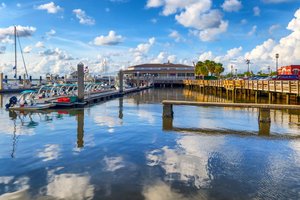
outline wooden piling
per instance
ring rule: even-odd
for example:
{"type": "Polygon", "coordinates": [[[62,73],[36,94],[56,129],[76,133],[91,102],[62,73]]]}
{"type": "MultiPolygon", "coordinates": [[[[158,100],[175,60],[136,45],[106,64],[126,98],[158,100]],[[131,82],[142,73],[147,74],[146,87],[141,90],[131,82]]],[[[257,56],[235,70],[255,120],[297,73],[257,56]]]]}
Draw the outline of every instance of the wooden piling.
{"type": "Polygon", "coordinates": [[[83,109],[79,111],[78,110],[77,121],[77,148],[81,148],[84,147],[84,109],[83,109]]]}
{"type": "Polygon", "coordinates": [[[163,118],[173,118],[173,105],[171,104],[164,104],[163,107],[163,118]]]}
{"type": "Polygon", "coordinates": [[[77,80],[78,84],[78,92],[77,97],[78,95],[78,100],[79,102],[83,102],[84,100],[84,67],[83,63],[79,63],[77,66],[77,70],[78,82],[77,80]]]}
{"type": "Polygon", "coordinates": [[[3,73],[0,73],[0,90],[3,90],[3,73]]]}

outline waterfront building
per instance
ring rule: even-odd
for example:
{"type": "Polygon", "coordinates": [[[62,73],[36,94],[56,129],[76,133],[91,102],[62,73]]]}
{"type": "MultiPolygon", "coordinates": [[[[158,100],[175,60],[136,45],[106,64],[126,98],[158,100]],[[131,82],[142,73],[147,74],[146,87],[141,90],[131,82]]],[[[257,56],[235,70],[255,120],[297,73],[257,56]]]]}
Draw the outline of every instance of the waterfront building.
{"type": "Polygon", "coordinates": [[[288,66],[283,66],[278,69],[278,75],[296,75],[300,76],[300,65],[290,65],[288,66]]]}
{"type": "Polygon", "coordinates": [[[151,81],[155,84],[182,84],[184,79],[194,79],[194,70],[195,70],[194,66],[185,65],[181,64],[175,64],[168,62],[169,63],[158,64],[160,63],[152,64],[142,64],[128,67],[125,71],[124,69],[125,78],[133,80],[137,80],[138,78],[143,84],[143,81],[151,81]]]}

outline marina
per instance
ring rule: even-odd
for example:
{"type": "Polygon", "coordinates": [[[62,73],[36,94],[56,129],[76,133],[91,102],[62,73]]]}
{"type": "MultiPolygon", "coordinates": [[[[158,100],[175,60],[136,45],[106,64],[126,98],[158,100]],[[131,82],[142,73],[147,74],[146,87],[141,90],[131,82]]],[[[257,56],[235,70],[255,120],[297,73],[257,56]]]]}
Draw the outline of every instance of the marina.
{"type": "MultiPolygon", "coordinates": [[[[211,199],[216,198],[243,199],[253,196],[265,199],[299,198],[297,181],[300,177],[299,164],[299,133],[300,113],[296,110],[271,110],[270,115],[271,125],[269,134],[259,134],[258,112],[256,108],[174,106],[175,117],[172,122],[172,128],[163,127],[163,100],[192,101],[196,95],[203,95],[199,92],[189,97],[183,88],[163,89],[155,88],[133,93],[107,101],[91,104],[85,108],[69,109],[53,109],[31,112],[6,111],[0,108],[0,119],[3,127],[0,131],[1,157],[1,198],[12,199],[16,197],[34,199],[45,197],[55,199],[106,199],[112,197],[118,199],[125,196],[135,199],[149,198],[153,195],[169,195],[173,198],[179,197],[191,199],[200,198],[211,199]],[[252,180],[241,184],[245,179],[252,180]],[[230,190],[233,184],[236,190],[230,190]]],[[[3,95],[4,101],[10,97],[3,95]]]]}

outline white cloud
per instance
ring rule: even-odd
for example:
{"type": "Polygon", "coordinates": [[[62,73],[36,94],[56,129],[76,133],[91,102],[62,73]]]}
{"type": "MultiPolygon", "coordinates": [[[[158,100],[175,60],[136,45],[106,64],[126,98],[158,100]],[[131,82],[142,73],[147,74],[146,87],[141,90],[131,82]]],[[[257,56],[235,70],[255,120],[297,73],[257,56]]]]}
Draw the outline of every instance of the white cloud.
{"type": "Polygon", "coordinates": [[[143,60],[150,49],[154,44],[155,42],[155,38],[153,37],[149,39],[147,43],[143,43],[139,44],[135,49],[131,48],[129,51],[133,53],[134,59],[134,61],[138,63],[143,61],[141,60],[143,60]]]}
{"type": "Polygon", "coordinates": [[[23,6],[19,3],[18,3],[15,5],[19,8],[21,8],[23,6]]]}
{"type": "Polygon", "coordinates": [[[281,26],[279,24],[275,24],[271,26],[270,27],[268,31],[271,36],[276,30],[280,29],[281,26]]]}
{"type": "Polygon", "coordinates": [[[80,25],[81,24],[88,25],[93,25],[95,24],[95,20],[91,17],[86,15],[85,11],[84,11],[80,9],[74,9],[73,12],[79,20],[80,25]]]}
{"type": "Polygon", "coordinates": [[[225,0],[225,1],[222,5],[223,10],[229,12],[235,12],[239,11],[242,7],[242,3],[240,1],[236,0],[225,0]]]}
{"type": "MultiPolygon", "coordinates": [[[[23,37],[32,36],[32,35],[36,30],[36,28],[35,27],[27,26],[23,26],[20,25],[16,26],[17,33],[19,37],[23,37]]],[[[0,28],[0,39],[2,39],[8,36],[13,36],[14,34],[14,26],[9,26],[11,27],[4,28],[0,28]]]]}
{"type": "Polygon", "coordinates": [[[173,29],[169,35],[170,38],[172,38],[177,42],[184,41],[184,40],[181,35],[180,35],[178,31],[174,30],[173,29]]]}
{"type": "Polygon", "coordinates": [[[46,13],[54,14],[62,10],[63,9],[59,6],[57,4],[56,6],[54,2],[50,2],[50,3],[43,4],[38,6],[36,9],[41,10],[45,10],[48,12],[46,13]]]}
{"type": "Polygon", "coordinates": [[[218,35],[224,32],[226,32],[228,26],[228,22],[226,21],[221,21],[221,23],[219,27],[212,28],[206,29],[202,31],[201,30],[199,36],[202,41],[211,41],[215,40],[218,35]]]}
{"type": "Polygon", "coordinates": [[[148,0],[146,7],[149,8],[155,7],[159,7],[163,5],[164,1],[162,0],[148,0]]]}
{"type": "Polygon", "coordinates": [[[74,58],[64,51],[58,48],[54,48],[56,49],[47,49],[44,51],[39,52],[39,55],[42,56],[56,56],[54,57],[58,60],[73,60],[74,58]]]}
{"type": "Polygon", "coordinates": [[[260,16],[260,12],[261,12],[260,8],[257,6],[253,8],[254,17],[255,16],[260,16]]]}
{"type": "Polygon", "coordinates": [[[254,25],[251,30],[251,31],[248,32],[248,35],[251,36],[255,34],[257,30],[257,26],[255,25],[254,25]]]}
{"type": "Polygon", "coordinates": [[[40,48],[44,48],[45,47],[43,42],[39,41],[35,44],[35,47],[40,48]]]}
{"type": "Polygon", "coordinates": [[[32,51],[32,47],[31,46],[27,46],[23,49],[23,53],[30,53],[32,51]]]}
{"type": "Polygon", "coordinates": [[[107,36],[99,36],[95,38],[93,43],[95,43],[93,44],[99,46],[106,45],[115,45],[119,44],[123,41],[123,37],[121,35],[117,35],[115,31],[111,30],[111,32],[110,30],[107,36]]]}
{"type": "Polygon", "coordinates": [[[199,38],[204,41],[211,41],[216,39],[218,35],[222,33],[227,31],[228,22],[223,20],[222,14],[220,10],[212,9],[212,0],[201,0],[203,1],[195,0],[189,0],[183,1],[173,0],[163,1],[147,0],[147,8],[154,7],[158,7],[162,6],[163,8],[162,15],[167,16],[175,14],[175,20],[180,24],[188,28],[192,28],[198,30],[199,38]]]}
{"type": "Polygon", "coordinates": [[[55,35],[56,33],[57,32],[53,29],[52,29],[48,32],[46,32],[46,36],[50,37],[55,35]]]}

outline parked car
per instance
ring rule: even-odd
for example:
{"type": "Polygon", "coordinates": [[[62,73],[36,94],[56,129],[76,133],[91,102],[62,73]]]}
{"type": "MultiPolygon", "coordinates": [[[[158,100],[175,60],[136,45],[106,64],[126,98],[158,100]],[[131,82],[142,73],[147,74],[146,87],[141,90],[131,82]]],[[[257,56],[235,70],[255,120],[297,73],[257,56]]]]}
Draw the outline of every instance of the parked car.
{"type": "Polygon", "coordinates": [[[273,77],[272,80],[299,80],[299,79],[298,75],[280,75],[273,77]]]}

